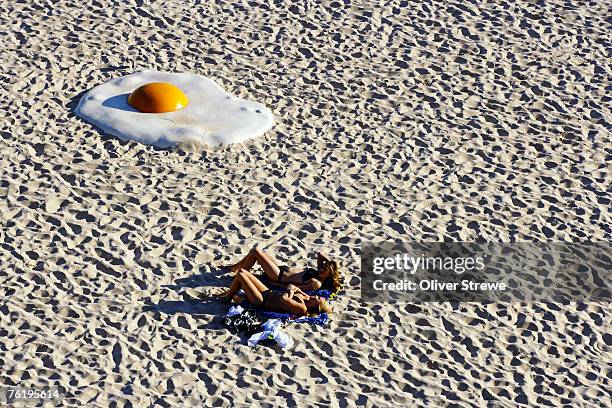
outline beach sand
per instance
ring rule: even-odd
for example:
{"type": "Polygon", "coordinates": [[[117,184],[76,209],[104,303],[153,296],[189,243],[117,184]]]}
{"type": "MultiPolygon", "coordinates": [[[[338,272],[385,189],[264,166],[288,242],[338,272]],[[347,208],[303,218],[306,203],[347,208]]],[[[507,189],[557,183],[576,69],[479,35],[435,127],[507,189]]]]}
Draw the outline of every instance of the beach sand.
{"type": "Polygon", "coordinates": [[[58,4],[11,2],[0,4],[3,126],[0,132],[0,384],[27,387],[60,386],[65,394],[63,406],[429,406],[543,406],[602,407],[609,401],[610,307],[605,303],[541,304],[368,304],[360,302],[360,246],[370,241],[517,240],[610,241],[610,129],[607,9],[604,2],[484,2],[468,1],[386,2],[344,1],[286,5],[275,2],[112,2],[102,0],[87,5],[67,0],[58,4]],[[229,92],[272,108],[277,124],[261,138],[239,145],[163,150],[106,136],[73,114],[80,96],[96,84],[143,69],[195,73],[216,79],[229,92]],[[218,323],[228,306],[196,299],[188,293],[226,285],[232,277],[217,267],[240,258],[255,244],[291,265],[304,266],[321,249],[340,261],[348,280],[328,327],[297,325],[286,328],[297,344],[288,351],[268,347],[248,348],[244,337],[231,334],[218,323]]]}

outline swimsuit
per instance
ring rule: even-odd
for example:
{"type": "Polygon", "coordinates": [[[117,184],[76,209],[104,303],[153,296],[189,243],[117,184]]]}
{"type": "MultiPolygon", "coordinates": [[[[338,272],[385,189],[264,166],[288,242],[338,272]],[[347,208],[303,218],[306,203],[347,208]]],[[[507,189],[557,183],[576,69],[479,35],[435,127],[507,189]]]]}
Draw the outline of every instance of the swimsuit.
{"type": "Polygon", "coordinates": [[[268,289],[262,292],[261,293],[263,299],[260,305],[261,308],[265,308],[266,304],[271,293],[271,291],[272,290],[268,289]]]}
{"type": "Polygon", "coordinates": [[[285,272],[287,272],[289,269],[289,267],[285,265],[281,265],[280,267],[279,265],[279,275],[277,281],[279,283],[283,282],[282,281],[282,278],[285,272]]]}
{"type": "Polygon", "coordinates": [[[306,282],[312,278],[314,278],[319,279],[319,275],[317,270],[312,268],[308,268],[304,270],[304,273],[302,278],[304,283],[305,282],[306,282]]]}
{"type": "MultiPolygon", "coordinates": [[[[306,268],[304,271],[302,278],[302,282],[306,282],[312,278],[316,278],[320,277],[316,269],[312,268],[306,268]]],[[[285,273],[290,269],[287,265],[282,265],[278,267],[279,269],[279,275],[277,281],[278,283],[282,283],[282,278],[285,273]]]]}

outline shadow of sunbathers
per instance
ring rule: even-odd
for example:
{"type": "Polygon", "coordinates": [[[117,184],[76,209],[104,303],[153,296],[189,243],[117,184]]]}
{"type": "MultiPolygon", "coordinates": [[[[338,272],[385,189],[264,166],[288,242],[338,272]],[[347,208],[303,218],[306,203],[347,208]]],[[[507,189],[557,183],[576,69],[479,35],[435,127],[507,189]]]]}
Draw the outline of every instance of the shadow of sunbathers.
{"type": "MultiPolygon", "coordinates": [[[[202,326],[198,325],[198,329],[224,329],[220,322],[219,317],[223,316],[227,311],[227,306],[213,301],[208,301],[204,302],[197,299],[190,299],[183,301],[161,301],[158,303],[148,303],[142,308],[143,312],[147,312],[158,313],[167,315],[182,314],[188,314],[197,319],[207,320],[210,321],[202,326]]],[[[178,319],[179,326],[188,329],[196,329],[188,324],[186,320],[178,319]]]]}
{"type": "Polygon", "coordinates": [[[231,280],[231,276],[224,277],[224,275],[228,275],[228,271],[217,269],[211,269],[207,272],[176,280],[176,283],[172,285],[163,285],[163,287],[180,292],[184,300],[175,300],[161,301],[158,303],[149,302],[144,305],[143,310],[145,312],[161,313],[166,315],[183,314],[187,314],[191,315],[195,318],[200,318],[204,320],[211,321],[203,327],[199,326],[199,328],[217,329],[222,329],[219,319],[227,313],[228,306],[219,302],[210,294],[198,294],[196,290],[192,291],[188,290],[205,286],[211,287],[228,286],[231,280]]]}
{"type": "Polygon", "coordinates": [[[208,287],[228,287],[233,278],[233,272],[219,269],[211,269],[207,272],[185,278],[177,279],[174,285],[163,285],[163,287],[174,290],[178,290],[186,288],[194,288],[207,286],[208,287]]]}

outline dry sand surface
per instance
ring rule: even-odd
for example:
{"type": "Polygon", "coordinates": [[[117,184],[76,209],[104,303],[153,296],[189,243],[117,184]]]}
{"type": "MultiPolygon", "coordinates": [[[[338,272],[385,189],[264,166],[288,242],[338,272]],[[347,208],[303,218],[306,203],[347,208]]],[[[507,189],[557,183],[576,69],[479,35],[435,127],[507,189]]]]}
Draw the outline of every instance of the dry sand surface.
{"type": "Polygon", "coordinates": [[[286,5],[279,1],[116,2],[52,2],[5,1],[0,4],[0,88],[3,116],[0,134],[0,384],[36,387],[57,383],[66,393],[64,406],[424,406],[546,406],[601,407],[610,402],[610,309],[608,304],[530,305],[362,304],[359,298],[359,250],[364,242],[386,240],[610,240],[610,104],[606,91],[610,78],[608,7],[604,1],[461,1],[391,2],[343,1],[286,5]],[[107,137],[73,114],[81,94],[99,83],[141,69],[197,73],[217,79],[231,93],[270,106],[278,122],[264,137],[245,144],[193,152],[160,149],[107,137]],[[304,265],[321,248],[340,260],[349,279],[327,328],[296,325],[287,329],[297,344],[288,351],[263,346],[253,349],[218,324],[227,306],[190,298],[186,290],[222,286],[231,278],[216,266],[236,259],[256,243],[286,262],[304,265]]]}

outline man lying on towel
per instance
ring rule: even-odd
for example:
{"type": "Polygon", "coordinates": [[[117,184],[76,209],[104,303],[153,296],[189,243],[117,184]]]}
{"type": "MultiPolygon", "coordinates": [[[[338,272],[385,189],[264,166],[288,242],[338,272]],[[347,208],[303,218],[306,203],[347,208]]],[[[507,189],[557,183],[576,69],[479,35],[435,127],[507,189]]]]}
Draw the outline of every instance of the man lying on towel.
{"type": "Polygon", "coordinates": [[[285,292],[273,292],[267,287],[255,276],[251,273],[243,269],[239,269],[232,283],[229,288],[220,298],[230,302],[241,288],[245,292],[249,303],[264,310],[288,313],[296,315],[301,315],[321,313],[331,313],[331,307],[324,297],[308,295],[296,286],[291,284],[287,285],[285,292]]]}

